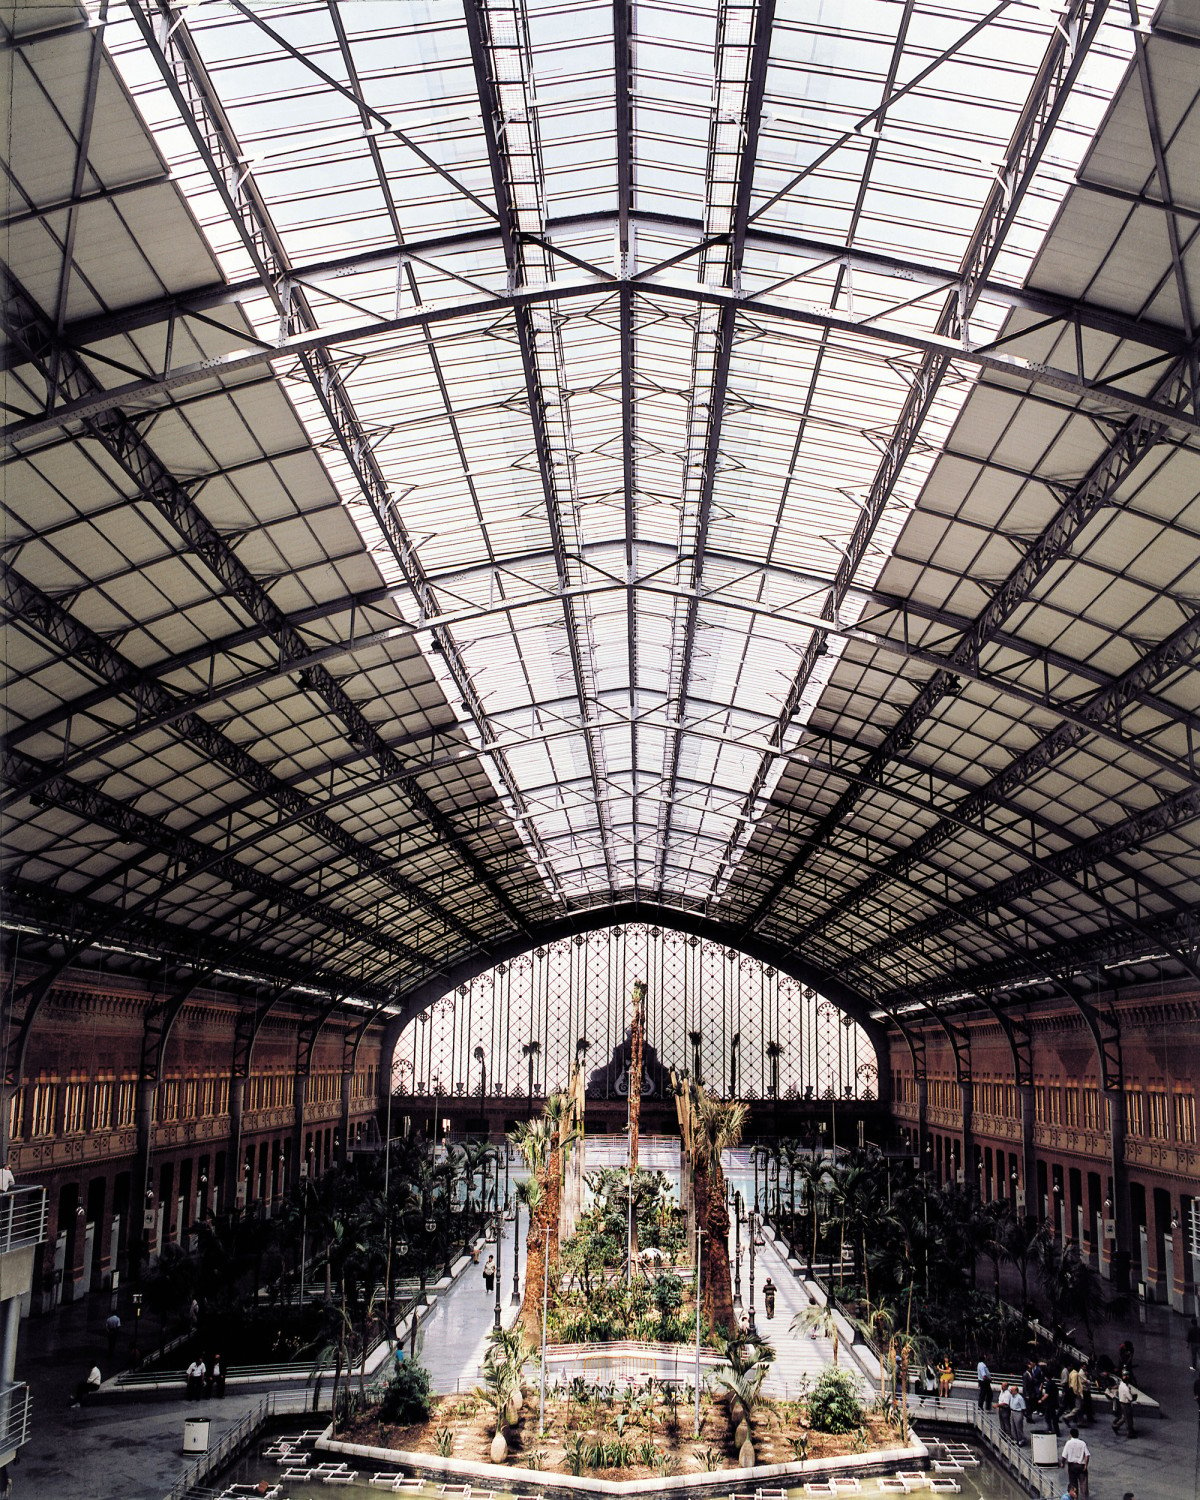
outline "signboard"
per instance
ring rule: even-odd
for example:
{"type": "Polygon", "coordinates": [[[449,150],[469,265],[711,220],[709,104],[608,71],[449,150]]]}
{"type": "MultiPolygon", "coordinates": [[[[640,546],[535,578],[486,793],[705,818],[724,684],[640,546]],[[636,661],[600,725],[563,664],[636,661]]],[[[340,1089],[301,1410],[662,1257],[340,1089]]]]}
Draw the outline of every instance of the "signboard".
{"type": "Polygon", "coordinates": [[[1115,1218],[1105,1218],[1103,1222],[1103,1230],[1104,1238],[1108,1240],[1115,1240],[1116,1236],[1115,1218]]]}

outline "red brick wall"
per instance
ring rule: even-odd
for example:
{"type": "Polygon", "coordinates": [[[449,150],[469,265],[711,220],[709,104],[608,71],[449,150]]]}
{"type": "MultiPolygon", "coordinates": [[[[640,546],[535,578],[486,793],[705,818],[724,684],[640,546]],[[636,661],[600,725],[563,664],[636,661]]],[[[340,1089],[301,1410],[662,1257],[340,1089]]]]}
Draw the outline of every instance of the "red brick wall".
{"type": "MultiPolygon", "coordinates": [[[[1149,1284],[1150,1294],[1181,1306],[1195,1293],[1195,1264],[1188,1252],[1188,1222],[1200,1190],[1200,1145],[1197,1141],[1200,1077],[1200,987],[1181,982],[1100,996],[1095,1003],[1118,1022],[1127,1114],[1125,1161],[1129,1181],[1134,1277],[1149,1284]]],[[[1039,1001],[1018,1015],[1029,1026],[1037,1117],[1034,1132],[1036,1175],[1025,1206],[1081,1245],[1103,1269],[1108,1261],[1103,1227],[1098,1233],[1093,1212],[1111,1216],[1112,1166],[1099,1059],[1095,1043],[1081,1013],[1065,1001],[1039,1001]]],[[[1005,1035],[994,1019],[968,1021],[974,1102],[973,1129],[976,1160],[965,1170],[987,1197],[1000,1196],[1011,1176],[1010,1159],[1022,1153],[1019,1101],[1015,1110],[1012,1058],[1005,1035]]],[[[905,1023],[925,1038],[928,1085],[927,1127],[933,1168],[943,1179],[963,1168],[961,1100],[951,1044],[941,1026],[905,1016],[905,1023]]],[[[896,1121],[908,1141],[914,1138],[917,1114],[912,1056],[904,1039],[898,1036],[891,1045],[896,1121]]]]}
{"type": "MultiPolygon", "coordinates": [[[[144,1022],[154,997],[134,981],[69,972],[53,988],[38,1013],[25,1055],[8,1158],[19,1182],[38,1182],[47,1188],[48,1225],[42,1272],[44,1299],[52,1296],[56,1242],[63,1234],[61,1295],[102,1284],[114,1267],[126,1271],[130,1235],[142,1235],[142,1186],[136,1170],[137,1131],[129,1100],[136,1101],[144,1022]],[[121,1214],[120,1243],[112,1244],[114,1210],[121,1214]],[[121,1120],[122,1084],[128,1121],[121,1120]],[[86,1253],[89,1224],[94,1248],[86,1253]]],[[[230,1134],[228,1095],[238,1008],[236,1002],[216,992],[199,991],[182,1009],[164,1051],[149,1166],[156,1211],[163,1199],[162,1243],[193,1222],[197,1203],[222,1208],[221,1177],[230,1134]]],[[[295,1146],[293,1097],[300,1013],[285,1002],[265,1020],[255,1040],[246,1087],[241,1146],[242,1163],[253,1151],[253,1170],[246,1175],[246,1207],[275,1200],[286,1180],[295,1146]]],[[[301,1150],[316,1173],[328,1167],[341,1126],[341,1073],[345,1030],[341,1021],[330,1019],[313,1049],[301,1150]]],[[[351,1143],[366,1133],[377,1111],[382,1030],[371,1028],[359,1047],[350,1109],[351,1143]]]]}

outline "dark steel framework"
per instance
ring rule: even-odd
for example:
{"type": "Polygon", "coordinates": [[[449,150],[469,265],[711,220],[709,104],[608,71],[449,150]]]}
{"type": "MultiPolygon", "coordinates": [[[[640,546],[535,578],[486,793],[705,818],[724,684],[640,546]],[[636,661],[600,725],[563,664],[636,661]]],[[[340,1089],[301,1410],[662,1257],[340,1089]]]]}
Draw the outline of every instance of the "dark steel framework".
{"type": "Polygon", "coordinates": [[[754,950],[795,953],[861,1018],[932,1014],[953,1042],[962,1008],[996,1013],[1048,984],[1080,1005],[1117,1087],[1120,1038],[1087,996],[1144,971],[1200,974],[1195,589],[1179,556],[1200,537],[1193,507],[1156,498],[1197,492],[1200,356],[1188,279],[1200,221],[1172,192],[1197,131],[1197,104],[1160,118],[1160,81],[1188,76],[1193,40],[1173,24],[1115,29],[1091,0],[1017,28],[1009,114],[959,201],[941,204],[954,254],[939,257],[900,215],[885,253],[877,225],[917,109],[937,119],[944,64],[980,65],[1006,7],[968,18],[951,44],[930,49],[918,0],[901,7],[891,37],[858,39],[879,95],[869,112],[805,136],[791,44],[803,33],[834,72],[846,42],[772,0],[668,4],[687,39],[662,35],[636,0],[576,8],[577,38],[553,31],[568,9],[479,0],[405,35],[445,68],[445,120],[380,75],[353,10],[332,0],[286,18],[238,1],[218,24],[159,0],[104,5],[92,25],[5,36],[21,85],[56,112],[66,144],[61,185],[27,186],[18,162],[7,228],[16,251],[39,245],[6,273],[8,511],[2,597],[14,644],[3,802],[11,822],[6,915],[32,968],[11,986],[10,1082],[42,999],[72,962],[187,966],[154,1020],[147,1074],[184,999],[206,982],[244,987],[252,1017],[286,993],[403,1017],[463,975],[611,910],[653,909],[754,950]],[[1047,148],[1093,127],[1072,109],[1107,88],[1145,134],[1144,175],[1136,191],[1080,174],[1074,193],[1111,216],[1111,251],[1141,251],[1145,280],[1137,303],[1104,299],[1105,248],[1079,248],[1068,203],[1032,276],[1027,224],[1055,184],[1047,148]],[[174,127],[181,174],[217,254],[188,226],[186,275],[149,236],[145,274],[108,289],[98,219],[181,194],[149,146],[125,182],[98,165],[133,117],[116,75],[132,56],[149,115],[174,127]],[[228,77],[226,38],[338,112],[345,142],[291,145],[287,125],[264,129],[262,155],[242,139],[256,105],[228,77]],[[358,240],[303,230],[286,174],[325,152],[333,190],[369,194],[379,227],[358,240]],[[317,537],[301,576],[270,551],[276,515],[238,500],[319,452],[293,511],[317,537]],[[795,210],[802,195],[820,202],[848,163],[853,187],[836,235],[795,210]],[[1133,560],[1106,539],[1133,515],[1151,538],[1133,560]],[[139,576],[170,569],[166,606],[139,604],[139,576]],[[97,569],[85,544],[108,527],[125,540],[97,569]],[[459,520],[461,545],[431,521],[441,497],[459,520]],[[688,64],[702,55],[710,98],[691,97],[688,64]],[[1026,450],[995,434],[1019,422],[1040,435],[1026,450]],[[1080,650],[1063,618],[1078,614],[1095,640],[1080,650]],[[56,499],[35,524],[23,489],[56,499]],[[408,446],[435,476],[409,477],[408,446]]]}

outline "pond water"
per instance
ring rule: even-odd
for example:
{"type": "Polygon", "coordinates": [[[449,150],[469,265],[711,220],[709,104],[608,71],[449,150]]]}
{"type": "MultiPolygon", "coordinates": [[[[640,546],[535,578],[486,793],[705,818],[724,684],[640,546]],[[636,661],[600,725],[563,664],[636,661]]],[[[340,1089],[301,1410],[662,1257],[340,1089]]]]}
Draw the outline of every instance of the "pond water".
{"type": "MultiPolygon", "coordinates": [[[[355,1483],[330,1485],[319,1479],[282,1479],[286,1468],[260,1452],[245,1456],[220,1477],[210,1480],[207,1487],[218,1497],[228,1494],[230,1500],[252,1500],[253,1487],[261,1481],[280,1486],[274,1500],[329,1500],[330,1495],[341,1495],[350,1500],[365,1500],[389,1493],[388,1489],[368,1483],[372,1474],[393,1467],[313,1450],[310,1442],[295,1460],[295,1469],[310,1469],[319,1464],[344,1463],[345,1468],[356,1472],[355,1483]]],[[[1027,1500],[1027,1491],[979,1450],[973,1449],[979,1465],[965,1467],[952,1476],[959,1485],[957,1500],[1027,1500]]],[[[462,1486],[428,1483],[401,1492],[414,1500],[464,1500],[462,1486]]],[[[471,1491],[475,1500],[514,1500],[517,1491],[504,1485],[498,1470],[494,1484],[474,1484],[471,1491]]],[[[875,1477],[862,1477],[860,1494],[870,1500],[899,1500],[896,1492],[883,1488],[875,1477]]],[[[802,1485],[786,1487],[787,1500],[813,1500],[802,1485]]],[[[910,1491],[918,1500],[935,1500],[935,1492],[923,1487],[910,1491]]],[[[286,1430],[260,1443],[260,1451],[289,1437],[286,1430]]],[[[773,1500],[781,1493],[777,1481],[768,1481],[763,1490],[773,1500]]],[[[528,1500],[528,1491],[522,1491],[518,1500],[528,1500]]],[[[301,1430],[298,1426],[291,1434],[297,1436],[301,1430]]]]}

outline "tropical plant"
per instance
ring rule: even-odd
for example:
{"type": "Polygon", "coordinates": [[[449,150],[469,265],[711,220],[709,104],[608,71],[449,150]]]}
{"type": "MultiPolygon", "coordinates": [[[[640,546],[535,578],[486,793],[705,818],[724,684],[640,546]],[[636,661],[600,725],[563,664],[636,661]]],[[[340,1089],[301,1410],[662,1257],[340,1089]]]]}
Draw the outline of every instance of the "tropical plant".
{"type": "Polygon", "coordinates": [[[827,1369],[818,1377],[808,1401],[808,1418],[813,1429],[832,1434],[851,1432],[863,1425],[863,1407],[856,1381],[845,1372],[837,1369],[827,1369]]]}
{"type": "Polygon", "coordinates": [[[790,1332],[803,1333],[816,1337],[827,1339],[831,1342],[833,1363],[835,1370],[838,1365],[839,1347],[839,1331],[836,1316],[833,1308],[827,1305],[811,1305],[795,1314],[790,1324],[790,1332]]]}
{"type": "Polygon", "coordinates": [[[427,1420],[431,1410],[431,1388],[429,1372],[416,1361],[409,1359],[397,1366],[385,1390],[380,1404],[379,1413],[381,1421],[406,1426],[427,1420]]]}

